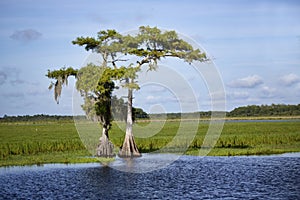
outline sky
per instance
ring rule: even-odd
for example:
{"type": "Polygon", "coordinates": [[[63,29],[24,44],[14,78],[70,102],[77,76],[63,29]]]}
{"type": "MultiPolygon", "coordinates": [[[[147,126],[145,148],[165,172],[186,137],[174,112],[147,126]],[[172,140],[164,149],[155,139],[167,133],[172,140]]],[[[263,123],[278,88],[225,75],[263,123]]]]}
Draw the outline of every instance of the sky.
{"type": "Polygon", "coordinates": [[[135,93],[134,106],[142,108],[148,112],[171,112],[209,110],[213,110],[213,104],[218,102],[218,93],[226,97],[224,110],[229,111],[239,106],[269,104],[300,104],[300,1],[282,0],[254,0],[250,1],[226,0],[163,1],[155,0],[144,1],[60,0],[0,0],[0,7],[0,110],[0,116],[45,114],[58,115],[74,115],[74,98],[78,98],[73,93],[75,80],[71,78],[68,86],[63,88],[60,104],[56,104],[53,98],[53,91],[49,91],[48,87],[51,81],[45,75],[48,69],[56,69],[66,66],[81,67],[90,59],[91,53],[84,50],[84,48],[72,45],[71,41],[80,36],[95,36],[99,30],[114,29],[122,33],[134,30],[143,25],[155,26],[164,30],[175,30],[208,54],[212,61],[204,66],[197,66],[189,67],[184,63],[177,60],[162,60],[157,72],[141,73],[139,81],[142,86],[140,90],[135,93]],[[221,83],[220,92],[213,89],[214,81],[221,83]]]}

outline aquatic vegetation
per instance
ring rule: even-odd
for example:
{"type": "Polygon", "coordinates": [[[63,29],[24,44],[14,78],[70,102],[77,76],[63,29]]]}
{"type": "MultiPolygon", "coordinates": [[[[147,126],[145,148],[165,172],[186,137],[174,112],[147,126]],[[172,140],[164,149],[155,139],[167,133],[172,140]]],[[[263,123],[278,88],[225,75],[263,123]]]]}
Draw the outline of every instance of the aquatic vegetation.
{"type": "MultiPolygon", "coordinates": [[[[42,121],[37,123],[29,122],[0,123],[0,166],[9,165],[30,164],[60,162],[64,163],[81,162],[92,162],[99,161],[91,156],[80,139],[75,127],[74,122],[70,120],[71,121],[57,122],[42,121]]],[[[224,156],[243,155],[258,155],[271,154],[300,151],[300,121],[296,120],[292,121],[266,122],[268,121],[238,122],[226,122],[221,135],[216,144],[209,154],[210,155],[224,156]]],[[[179,121],[166,121],[162,128],[150,137],[146,137],[149,133],[148,122],[138,122],[134,127],[136,135],[141,137],[136,137],[136,142],[141,153],[158,151],[169,144],[168,148],[161,151],[176,153],[186,150],[186,154],[191,155],[199,155],[199,150],[203,145],[204,138],[209,126],[209,122],[200,122],[195,136],[191,141],[183,135],[175,137],[180,126],[179,121]]],[[[125,133],[122,127],[113,126],[110,136],[111,140],[118,149],[122,144],[125,133]]],[[[161,126],[161,124],[153,122],[151,126],[161,126]]],[[[181,123],[194,123],[190,121],[181,123]]]]}

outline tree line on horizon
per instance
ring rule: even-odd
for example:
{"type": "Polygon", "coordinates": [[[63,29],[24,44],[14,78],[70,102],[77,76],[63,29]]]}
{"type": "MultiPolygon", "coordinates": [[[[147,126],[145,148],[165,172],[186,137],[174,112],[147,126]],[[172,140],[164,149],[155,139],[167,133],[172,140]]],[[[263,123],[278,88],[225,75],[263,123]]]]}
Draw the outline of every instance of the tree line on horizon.
{"type": "MultiPolygon", "coordinates": [[[[248,117],[271,116],[300,116],[300,104],[296,105],[276,104],[269,105],[251,105],[238,107],[229,112],[225,111],[227,117],[248,117]]],[[[211,117],[212,111],[203,111],[191,113],[173,113],[151,114],[147,113],[141,108],[133,108],[133,115],[135,119],[146,119],[153,118],[151,119],[162,118],[172,119],[189,118],[197,118],[195,117],[206,118],[211,117]]],[[[31,116],[29,115],[15,116],[11,116],[5,115],[0,118],[0,122],[13,122],[22,121],[26,122],[35,121],[64,121],[73,120],[73,116],[52,115],[40,114],[31,116]]],[[[85,116],[77,116],[83,118],[84,120],[85,116]]],[[[118,120],[123,120],[121,119],[115,119],[118,120]]]]}
{"type": "Polygon", "coordinates": [[[260,116],[299,116],[300,114],[300,104],[296,105],[276,104],[273,104],[269,105],[250,105],[236,108],[228,113],[227,112],[227,116],[231,117],[235,117],[260,116]]]}
{"type": "MultiPolygon", "coordinates": [[[[61,122],[65,121],[69,121],[74,119],[74,116],[76,119],[80,119],[84,120],[87,119],[86,116],[82,115],[77,116],[63,115],[53,115],[41,114],[37,114],[35,115],[25,115],[11,116],[5,115],[2,117],[0,117],[0,122],[24,122],[47,121],[61,121],[61,122]]],[[[144,111],[140,108],[137,108],[133,107],[133,119],[148,119],[149,117],[149,115],[144,111]]],[[[126,116],[119,116],[119,115],[115,117],[115,120],[120,120],[124,121],[126,120],[126,116]]]]}

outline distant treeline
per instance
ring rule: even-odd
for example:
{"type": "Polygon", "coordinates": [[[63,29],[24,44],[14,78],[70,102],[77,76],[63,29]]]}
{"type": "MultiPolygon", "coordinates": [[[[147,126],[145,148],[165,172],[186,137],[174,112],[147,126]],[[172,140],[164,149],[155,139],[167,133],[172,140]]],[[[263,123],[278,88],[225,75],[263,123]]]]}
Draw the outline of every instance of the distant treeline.
{"type": "MultiPolygon", "coordinates": [[[[300,104],[296,105],[274,104],[269,105],[252,105],[235,108],[235,109],[229,112],[222,111],[218,112],[215,112],[216,114],[225,113],[227,117],[248,117],[271,116],[300,116],[300,104]]],[[[211,117],[212,111],[203,112],[185,113],[175,113],[153,114],[148,114],[140,108],[133,108],[135,119],[169,119],[192,118],[206,118],[211,117]]],[[[41,115],[35,115],[31,116],[27,115],[21,116],[10,116],[4,115],[1,119],[0,117],[0,122],[31,121],[60,121],[73,120],[73,116],[69,116],[49,115],[39,114],[41,115]]],[[[83,119],[84,119],[84,116],[76,116],[83,119]]]]}
{"type": "Polygon", "coordinates": [[[261,106],[256,105],[252,105],[241,107],[236,108],[230,112],[227,113],[227,116],[232,117],[237,117],[256,116],[299,116],[300,114],[300,104],[296,105],[275,104],[274,104],[270,104],[272,105],[259,105],[261,106]]]}
{"type": "Polygon", "coordinates": [[[51,115],[38,114],[38,115],[29,116],[31,115],[16,116],[10,116],[4,115],[1,119],[0,117],[0,122],[23,122],[40,121],[64,121],[73,120],[73,116],[65,116],[55,115],[51,115]]]}
{"type": "MultiPolygon", "coordinates": [[[[219,114],[226,114],[227,117],[258,117],[279,116],[300,116],[300,104],[296,105],[276,104],[272,104],[270,105],[250,105],[236,108],[233,110],[229,112],[221,112],[223,111],[214,112],[215,117],[216,116],[225,116],[219,114]]],[[[181,118],[199,118],[197,117],[204,118],[211,117],[212,113],[212,111],[208,111],[206,112],[184,113],[178,113],[156,114],[149,114],[150,117],[154,119],[157,118],[178,119],[181,118]]]]}
{"type": "MultiPolygon", "coordinates": [[[[202,112],[184,113],[171,113],[153,114],[148,114],[151,119],[178,119],[182,118],[186,119],[187,118],[192,119],[203,118],[211,117],[212,112],[210,111],[206,111],[208,112],[202,112]]],[[[225,114],[227,113],[226,111],[225,114]]],[[[219,113],[221,113],[220,111],[219,113]]],[[[224,113],[223,111],[222,113],[224,113]]]]}
{"type": "MultiPolygon", "coordinates": [[[[1,119],[0,117],[0,122],[26,122],[49,121],[69,121],[74,119],[74,116],[65,116],[55,115],[51,115],[38,114],[38,115],[29,116],[31,115],[16,116],[10,116],[4,115],[1,119]]],[[[133,108],[133,119],[148,119],[149,117],[147,113],[145,112],[140,108],[133,108]]],[[[124,116],[118,116],[114,115],[113,117],[115,117],[117,121],[118,120],[126,120],[126,112],[123,112],[122,115],[124,116]]],[[[84,116],[76,116],[76,120],[84,120],[87,118],[84,116]]]]}

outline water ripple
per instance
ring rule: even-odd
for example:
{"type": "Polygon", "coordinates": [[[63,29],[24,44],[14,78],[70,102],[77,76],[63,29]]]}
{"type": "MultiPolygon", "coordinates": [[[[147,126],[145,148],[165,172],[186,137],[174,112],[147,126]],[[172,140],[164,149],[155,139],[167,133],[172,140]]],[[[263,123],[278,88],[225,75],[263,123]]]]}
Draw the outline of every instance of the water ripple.
{"type": "MultiPolygon", "coordinates": [[[[294,156],[276,156],[226,157],[204,157],[182,156],[181,158],[165,168],[147,173],[129,173],[117,170],[111,167],[105,166],[96,163],[92,164],[62,165],[46,165],[42,167],[26,167],[4,168],[0,168],[0,197],[3,199],[300,199],[300,157],[294,156]]],[[[133,167],[145,167],[145,161],[152,162],[145,154],[145,158],[138,160],[133,163],[133,167]]],[[[164,159],[168,159],[168,155],[161,155],[152,161],[159,162],[164,159]]],[[[125,165],[126,161],[122,160],[118,160],[114,165],[120,167],[125,165]]]]}

